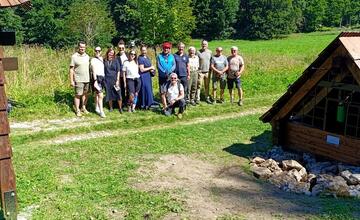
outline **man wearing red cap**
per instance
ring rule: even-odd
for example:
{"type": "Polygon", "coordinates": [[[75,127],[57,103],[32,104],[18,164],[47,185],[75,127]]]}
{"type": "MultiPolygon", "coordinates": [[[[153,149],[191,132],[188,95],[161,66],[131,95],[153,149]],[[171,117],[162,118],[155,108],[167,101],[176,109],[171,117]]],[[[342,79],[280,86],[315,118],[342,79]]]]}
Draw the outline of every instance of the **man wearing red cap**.
{"type": "Polygon", "coordinates": [[[167,107],[166,96],[166,87],[169,76],[175,70],[176,66],[175,60],[174,56],[170,53],[171,51],[171,46],[172,46],[170,42],[164,42],[162,46],[163,47],[163,51],[157,57],[157,65],[159,77],[159,86],[161,97],[161,101],[163,106],[163,110],[165,111],[167,107]]]}

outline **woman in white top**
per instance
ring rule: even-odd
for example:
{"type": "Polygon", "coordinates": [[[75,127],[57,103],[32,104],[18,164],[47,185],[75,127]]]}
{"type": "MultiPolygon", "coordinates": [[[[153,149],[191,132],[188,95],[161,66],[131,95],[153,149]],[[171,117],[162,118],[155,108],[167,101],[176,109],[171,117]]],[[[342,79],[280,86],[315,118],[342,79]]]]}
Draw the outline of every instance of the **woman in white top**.
{"type": "Polygon", "coordinates": [[[129,54],[128,61],[124,61],[123,71],[125,74],[128,93],[129,98],[128,103],[128,111],[130,112],[134,112],[137,102],[138,94],[140,90],[141,86],[141,82],[139,72],[139,67],[137,63],[136,52],[132,50],[129,54]]]}
{"type": "Polygon", "coordinates": [[[199,68],[199,58],[196,54],[196,50],[195,47],[191,47],[193,46],[189,47],[189,61],[190,71],[190,75],[189,88],[188,86],[189,91],[188,93],[190,97],[190,104],[194,106],[197,104],[199,104],[199,101],[195,102],[195,100],[200,100],[200,99],[195,97],[197,93],[198,74],[199,68]]]}
{"type": "Polygon", "coordinates": [[[96,92],[95,101],[95,110],[103,119],[105,116],[105,114],[103,110],[103,91],[105,87],[105,82],[104,63],[103,59],[101,56],[101,49],[99,46],[95,48],[95,57],[91,59],[90,63],[91,69],[91,71],[93,75],[94,83],[94,87],[96,92]]]}

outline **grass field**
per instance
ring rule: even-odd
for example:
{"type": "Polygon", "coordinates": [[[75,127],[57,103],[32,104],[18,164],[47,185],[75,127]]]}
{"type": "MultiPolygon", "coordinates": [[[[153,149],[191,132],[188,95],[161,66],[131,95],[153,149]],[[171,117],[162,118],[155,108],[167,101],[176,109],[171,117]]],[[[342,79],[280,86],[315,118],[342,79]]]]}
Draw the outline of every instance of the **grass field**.
{"type": "MultiPolygon", "coordinates": [[[[243,77],[245,96],[244,106],[240,108],[229,103],[212,105],[203,104],[189,109],[183,119],[179,120],[175,117],[165,117],[155,111],[139,111],[133,114],[127,113],[120,115],[116,112],[107,113],[108,118],[101,120],[94,114],[76,120],[71,108],[72,90],[68,87],[67,70],[71,50],[58,51],[37,47],[6,48],[7,54],[20,57],[20,72],[7,73],[7,89],[11,97],[26,106],[14,109],[10,116],[12,127],[11,140],[14,152],[13,160],[16,172],[19,210],[34,219],[237,219],[357,219],[360,215],[359,201],[339,198],[314,198],[277,191],[270,185],[249,176],[247,157],[255,151],[264,151],[271,147],[270,125],[261,123],[258,118],[286,89],[330,42],[336,37],[337,33],[315,33],[311,34],[295,34],[283,39],[268,41],[213,41],[208,44],[213,52],[216,46],[222,46],[227,55],[232,45],[238,45],[246,63],[246,71],[243,77]],[[196,210],[208,211],[212,208],[216,211],[207,215],[199,215],[196,210]],[[216,181],[233,184],[228,188],[221,188],[216,181]],[[170,162],[170,170],[158,166],[170,162]],[[171,187],[161,187],[168,179],[171,187]],[[244,184],[246,188],[237,189],[238,184],[244,184]],[[198,204],[203,200],[205,208],[198,204]],[[229,172],[235,168],[235,174],[229,172]],[[183,168],[180,161],[185,161],[183,168]],[[248,206],[255,208],[249,211],[248,206]]],[[[190,43],[196,46],[201,45],[198,39],[190,43]]]]}

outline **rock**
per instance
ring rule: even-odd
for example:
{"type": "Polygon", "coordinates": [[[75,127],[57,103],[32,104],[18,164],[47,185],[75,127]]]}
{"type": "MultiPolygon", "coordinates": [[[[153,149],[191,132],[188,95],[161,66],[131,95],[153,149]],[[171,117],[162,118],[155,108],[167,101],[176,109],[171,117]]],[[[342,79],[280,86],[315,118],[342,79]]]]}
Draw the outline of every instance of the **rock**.
{"type": "Polygon", "coordinates": [[[340,176],[342,176],[346,181],[348,185],[356,185],[360,183],[360,181],[355,177],[353,175],[350,171],[346,170],[341,172],[340,171],[340,176]]]}
{"type": "Polygon", "coordinates": [[[268,168],[264,167],[253,166],[252,168],[251,166],[251,171],[252,171],[255,177],[262,179],[267,179],[272,176],[272,173],[268,168]]]}
{"type": "Polygon", "coordinates": [[[360,185],[356,185],[358,186],[349,186],[349,195],[352,197],[360,198],[360,185]]]}
{"type": "Polygon", "coordinates": [[[288,174],[289,176],[294,178],[294,180],[295,178],[297,182],[300,182],[303,177],[301,175],[296,169],[293,169],[289,171],[288,174]]]}
{"type": "Polygon", "coordinates": [[[269,181],[273,184],[279,188],[283,189],[285,187],[283,186],[289,185],[287,184],[291,182],[295,183],[296,182],[294,178],[290,176],[289,176],[287,171],[285,171],[278,175],[274,175],[269,178],[269,181]]]}
{"type": "Polygon", "coordinates": [[[281,169],[276,161],[272,159],[267,159],[269,160],[266,160],[262,163],[258,165],[261,167],[265,167],[272,171],[273,172],[278,171],[282,170],[281,169]]]}
{"type": "Polygon", "coordinates": [[[252,159],[251,162],[256,164],[260,164],[266,161],[264,160],[266,159],[264,159],[260,157],[256,157],[252,159]]]}
{"type": "MultiPolygon", "coordinates": [[[[269,178],[269,181],[276,186],[281,189],[285,191],[292,192],[309,195],[311,194],[310,189],[310,184],[308,183],[301,182],[297,182],[295,178],[288,173],[290,172],[285,171],[279,175],[274,175],[269,178]]],[[[293,169],[294,171],[292,172],[299,172],[295,169],[293,169]]]]}
{"type": "Polygon", "coordinates": [[[336,176],[334,177],[330,175],[326,174],[320,174],[317,179],[317,183],[312,189],[312,195],[317,195],[321,194],[325,195],[342,196],[348,196],[350,195],[349,190],[349,188],[345,180],[345,179],[340,176],[336,176]]]}
{"type": "Polygon", "coordinates": [[[349,171],[352,173],[358,174],[356,173],[359,173],[360,175],[360,167],[354,166],[344,165],[340,163],[339,165],[338,163],[338,171],[340,172],[348,170],[349,171]]]}
{"type": "Polygon", "coordinates": [[[294,160],[286,160],[282,161],[282,166],[284,170],[289,170],[296,169],[298,171],[302,170],[300,169],[305,169],[301,164],[294,160]]]}
{"type": "Polygon", "coordinates": [[[312,164],[316,163],[316,161],[315,157],[311,154],[307,153],[303,153],[303,157],[302,158],[304,163],[307,164],[312,164]]]}
{"type": "Polygon", "coordinates": [[[352,178],[354,181],[355,182],[356,180],[357,184],[360,184],[360,174],[353,174],[349,177],[352,178]]]}
{"type": "Polygon", "coordinates": [[[336,165],[330,165],[332,166],[327,166],[322,169],[321,172],[322,173],[330,173],[335,175],[338,174],[338,166],[336,165]]]}
{"type": "Polygon", "coordinates": [[[312,190],[312,188],[316,185],[317,179],[316,180],[317,176],[315,174],[311,174],[311,173],[307,175],[306,178],[306,182],[310,184],[310,190],[312,190]]]}
{"type": "Polygon", "coordinates": [[[319,175],[317,174],[321,174],[325,173],[322,171],[327,167],[333,166],[332,165],[332,163],[328,162],[316,162],[318,163],[307,164],[306,169],[307,167],[308,172],[315,173],[313,174],[319,175]]]}
{"type": "Polygon", "coordinates": [[[305,182],[299,182],[295,184],[289,184],[289,186],[288,186],[291,192],[296,192],[294,193],[302,194],[311,195],[310,188],[310,184],[305,182]]]}

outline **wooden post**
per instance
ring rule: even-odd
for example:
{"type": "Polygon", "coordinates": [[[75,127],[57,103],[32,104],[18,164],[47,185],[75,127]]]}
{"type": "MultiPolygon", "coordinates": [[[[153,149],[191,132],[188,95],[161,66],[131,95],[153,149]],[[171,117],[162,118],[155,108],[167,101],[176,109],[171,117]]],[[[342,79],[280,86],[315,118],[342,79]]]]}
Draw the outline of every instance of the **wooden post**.
{"type": "MultiPolygon", "coordinates": [[[[7,99],[4,86],[5,82],[4,70],[17,70],[17,58],[4,58],[4,49],[0,46],[0,183],[1,205],[3,216],[6,219],[17,220],[17,211],[16,190],[15,173],[13,167],[11,158],[12,156],[12,151],[9,138],[9,134],[10,130],[7,115],[7,99]]],[[[7,45],[15,42],[15,35],[8,32],[5,34],[0,34],[0,42],[7,45]],[[3,36],[12,37],[11,39],[1,39],[3,36]]]]}

